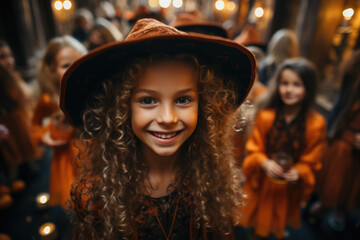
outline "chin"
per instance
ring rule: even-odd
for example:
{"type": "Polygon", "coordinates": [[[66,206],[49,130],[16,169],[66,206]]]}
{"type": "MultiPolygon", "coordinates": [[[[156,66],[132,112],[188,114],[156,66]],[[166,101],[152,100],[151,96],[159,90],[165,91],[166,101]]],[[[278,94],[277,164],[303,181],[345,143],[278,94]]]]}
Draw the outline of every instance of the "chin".
{"type": "Polygon", "coordinates": [[[176,154],[177,153],[179,148],[172,148],[170,149],[153,149],[153,152],[157,155],[163,157],[170,157],[176,154]]]}
{"type": "Polygon", "coordinates": [[[162,157],[170,157],[174,155],[177,151],[155,151],[156,154],[162,157]]]}

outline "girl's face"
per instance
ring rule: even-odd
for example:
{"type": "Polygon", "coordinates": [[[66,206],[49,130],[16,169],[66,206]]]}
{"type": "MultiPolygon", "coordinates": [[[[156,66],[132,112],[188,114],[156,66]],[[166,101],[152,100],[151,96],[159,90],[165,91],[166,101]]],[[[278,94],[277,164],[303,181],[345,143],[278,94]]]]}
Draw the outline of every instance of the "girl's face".
{"type": "Polygon", "coordinates": [[[131,110],[132,114],[131,119],[132,128],[135,134],[141,141],[146,151],[149,150],[159,156],[166,157],[173,156],[184,142],[191,136],[195,129],[197,124],[199,99],[198,95],[197,82],[194,78],[194,73],[192,68],[182,63],[174,61],[165,61],[148,67],[140,78],[138,83],[135,88],[131,101],[131,110]]]}
{"type": "Polygon", "coordinates": [[[59,80],[61,80],[62,77],[67,69],[74,61],[82,56],[82,54],[71,47],[65,47],[59,51],[56,57],[56,68],[55,70],[59,80]]]}
{"type": "Polygon", "coordinates": [[[0,65],[2,65],[7,71],[11,72],[14,70],[15,64],[15,60],[9,47],[5,46],[0,48],[0,65]]]}
{"type": "Polygon", "coordinates": [[[302,102],[305,96],[306,92],[303,82],[297,73],[289,69],[286,69],[282,71],[279,84],[279,94],[281,99],[285,105],[292,106],[299,104],[302,102]]]}

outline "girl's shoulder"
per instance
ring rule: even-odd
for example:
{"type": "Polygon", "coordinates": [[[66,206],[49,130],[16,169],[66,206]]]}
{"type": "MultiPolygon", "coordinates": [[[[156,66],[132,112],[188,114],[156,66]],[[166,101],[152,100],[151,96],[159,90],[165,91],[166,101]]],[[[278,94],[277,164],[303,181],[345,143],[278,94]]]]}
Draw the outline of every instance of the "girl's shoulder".
{"type": "Polygon", "coordinates": [[[268,109],[264,109],[260,110],[257,116],[257,120],[274,121],[276,116],[276,111],[275,109],[267,108],[268,109]]]}
{"type": "Polygon", "coordinates": [[[324,117],[320,114],[313,110],[312,110],[307,114],[306,121],[307,128],[313,129],[317,129],[326,128],[326,121],[324,117]]]}

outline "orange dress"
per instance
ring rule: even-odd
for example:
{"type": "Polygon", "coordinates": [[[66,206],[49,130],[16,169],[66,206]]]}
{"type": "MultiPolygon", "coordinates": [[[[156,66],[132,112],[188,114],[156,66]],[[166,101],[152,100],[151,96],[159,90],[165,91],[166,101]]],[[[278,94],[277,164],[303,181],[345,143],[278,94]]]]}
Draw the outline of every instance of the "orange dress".
{"type": "Polygon", "coordinates": [[[47,131],[51,132],[50,135],[53,139],[69,141],[68,143],[61,146],[53,147],[53,153],[51,162],[49,190],[50,198],[49,205],[60,205],[65,208],[66,202],[70,197],[71,184],[79,174],[75,164],[75,158],[78,151],[74,145],[73,130],[69,131],[62,131],[56,128],[51,120],[47,123],[44,123],[44,119],[53,117],[56,114],[58,114],[59,108],[53,101],[48,94],[43,94],[38,101],[34,112],[33,125],[34,138],[39,147],[42,138],[47,131]]]}
{"type": "Polygon", "coordinates": [[[243,171],[246,177],[245,192],[248,197],[244,208],[241,223],[244,227],[252,227],[257,235],[265,237],[272,233],[278,238],[282,238],[286,224],[296,229],[300,227],[300,206],[305,203],[312,192],[315,184],[314,170],[319,170],[321,167],[321,157],[323,153],[323,149],[326,129],[326,123],[323,117],[312,111],[307,114],[304,125],[305,130],[302,148],[293,148],[302,150],[298,152],[297,160],[293,165],[298,171],[301,179],[295,183],[279,183],[269,179],[261,168],[261,164],[269,158],[268,153],[274,149],[267,149],[268,144],[267,141],[276,141],[272,135],[268,135],[272,128],[276,117],[276,111],[272,109],[267,109],[259,112],[254,125],[253,131],[246,145],[246,149],[248,154],[243,163],[243,171]]]}
{"type": "Polygon", "coordinates": [[[325,154],[323,160],[323,168],[319,173],[317,177],[317,192],[323,205],[327,207],[342,207],[350,212],[360,206],[360,150],[354,147],[354,133],[360,134],[360,101],[359,101],[353,105],[347,118],[347,126],[343,133],[338,137],[331,141],[328,141],[325,154]]]}

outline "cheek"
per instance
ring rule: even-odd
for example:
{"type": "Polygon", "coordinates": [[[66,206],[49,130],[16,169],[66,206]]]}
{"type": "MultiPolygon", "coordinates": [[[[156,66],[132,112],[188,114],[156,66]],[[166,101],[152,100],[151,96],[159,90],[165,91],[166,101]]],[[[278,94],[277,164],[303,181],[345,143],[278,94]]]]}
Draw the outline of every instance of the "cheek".
{"type": "Polygon", "coordinates": [[[146,127],[149,122],[149,112],[147,111],[145,111],[135,106],[134,108],[132,104],[131,109],[131,125],[132,129],[134,132],[136,134],[146,127]]]}
{"type": "Polygon", "coordinates": [[[280,96],[284,95],[286,90],[285,89],[284,87],[280,86],[279,85],[278,91],[280,96]]]}
{"type": "Polygon", "coordinates": [[[198,107],[193,107],[195,108],[190,109],[184,113],[182,115],[185,122],[188,126],[189,127],[193,130],[195,129],[197,124],[198,118],[198,107]]]}
{"type": "Polygon", "coordinates": [[[304,87],[303,87],[299,88],[299,89],[297,93],[299,100],[303,100],[305,98],[306,92],[304,87]]]}
{"type": "Polygon", "coordinates": [[[63,67],[58,67],[56,71],[56,72],[58,76],[58,77],[60,81],[63,76],[66,70],[67,69],[61,68],[63,67]]]}

